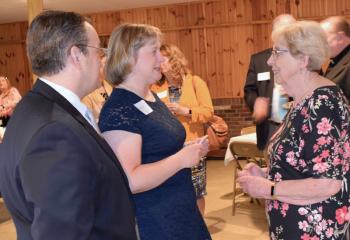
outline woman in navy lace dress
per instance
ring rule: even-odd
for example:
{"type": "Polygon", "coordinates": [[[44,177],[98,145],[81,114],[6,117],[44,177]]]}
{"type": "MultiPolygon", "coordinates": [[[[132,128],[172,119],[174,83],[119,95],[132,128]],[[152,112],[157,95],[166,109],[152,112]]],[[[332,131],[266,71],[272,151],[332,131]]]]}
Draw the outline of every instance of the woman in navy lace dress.
{"type": "Polygon", "coordinates": [[[200,240],[211,239],[204,221],[197,207],[195,194],[191,179],[191,167],[197,164],[201,157],[205,156],[208,150],[208,142],[206,138],[198,139],[184,147],[185,131],[182,125],[155,94],[150,91],[150,86],[161,78],[160,65],[164,60],[160,52],[161,33],[159,29],[149,25],[133,24],[123,24],[113,31],[108,47],[109,53],[106,64],[106,77],[116,87],[101,111],[99,126],[103,135],[114,151],[121,163],[128,177],[130,189],[133,193],[140,236],[142,240],[186,240],[200,240]]]}
{"type": "Polygon", "coordinates": [[[329,49],[325,35],[318,23],[303,21],[294,23],[273,33],[274,48],[268,62],[272,67],[276,79],[294,100],[293,104],[282,124],[268,144],[269,164],[268,169],[262,169],[250,163],[239,175],[238,179],[244,191],[255,197],[265,198],[271,239],[297,240],[342,239],[349,225],[350,214],[349,191],[350,176],[349,171],[350,149],[349,133],[350,127],[349,107],[346,98],[339,88],[332,82],[318,75],[318,71],[329,55],[329,49]]]}

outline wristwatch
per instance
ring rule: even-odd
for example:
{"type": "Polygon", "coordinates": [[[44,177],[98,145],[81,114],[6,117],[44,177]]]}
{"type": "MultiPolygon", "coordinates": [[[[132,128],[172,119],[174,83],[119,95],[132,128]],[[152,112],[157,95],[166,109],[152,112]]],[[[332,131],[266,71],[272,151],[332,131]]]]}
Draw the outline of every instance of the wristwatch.
{"type": "Polygon", "coordinates": [[[273,200],[277,200],[277,198],[275,194],[275,189],[276,183],[274,182],[271,186],[270,194],[271,196],[272,201],[273,200]]]}

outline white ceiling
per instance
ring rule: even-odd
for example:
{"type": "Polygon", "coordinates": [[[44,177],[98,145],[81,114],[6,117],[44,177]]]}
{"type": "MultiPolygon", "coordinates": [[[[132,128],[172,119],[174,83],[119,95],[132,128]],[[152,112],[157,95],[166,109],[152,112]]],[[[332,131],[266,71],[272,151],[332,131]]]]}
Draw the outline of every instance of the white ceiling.
{"type": "MultiPolygon", "coordinates": [[[[57,10],[73,11],[81,13],[93,13],[107,11],[120,10],[125,9],[145,7],[165,5],[169,4],[178,3],[190,2],[194,0],[43,0],[44,9],[57,10]]],[[[4,23],[22,21],[27,21],[27,0],[0,0],[0,23],[4,23]]]]}

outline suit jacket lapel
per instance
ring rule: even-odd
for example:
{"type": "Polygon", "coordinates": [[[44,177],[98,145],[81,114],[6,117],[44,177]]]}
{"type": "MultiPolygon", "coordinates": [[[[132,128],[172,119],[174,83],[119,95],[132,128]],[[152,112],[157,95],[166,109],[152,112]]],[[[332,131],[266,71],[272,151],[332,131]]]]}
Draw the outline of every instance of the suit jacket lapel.
{"type": "Polygon", "coordinates": [[[350,65],[350,55],[349,53],[343,57],[338,64],[337,64],[327,73],[326,73],[325,77],[330,78],[328,79],[333,79],[341,72],[346,68],[349,63],[350,65]]]}
{"type": "Polygon", "coordinates": [[[120,164],[119,160],[116,157],[113,151],[108,144],[96,131],[72,104],[68,101],[60,94],[53,89],[45,83],[37,80],[33,87],[32,92],[39,94],[48,99],[54,102],[64,109],[64,110],[79,122],[89,133],[91,135],[95,138],[96,142],[101,146],[110,157],[113,162],[119,169],[127,185],[129,185],[127,178],[123,169],[120,164]]]}

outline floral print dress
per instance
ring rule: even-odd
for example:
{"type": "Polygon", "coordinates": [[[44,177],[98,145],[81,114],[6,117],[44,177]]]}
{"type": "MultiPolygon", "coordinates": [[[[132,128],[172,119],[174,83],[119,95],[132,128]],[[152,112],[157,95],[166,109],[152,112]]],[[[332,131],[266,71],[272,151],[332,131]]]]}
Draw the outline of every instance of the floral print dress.
{"type": "Polygon", "coordinates": [[[277,182],[287,180],[294,180],[310,178],[328,178],[342,181],[342,187],[340,191],[326,200],[315,204],[300,206],[284,203],[277,200],[266,200],[266,208],[270,229],[270,239],[294,240],[343,239],[345,232],[349,225],[350,212],[349,193],[349,161],[350,157],[349,134],[349,108],[344,96],[336,85],[316,89],[312,94],[290,109],[283,123],[271,140],[268,149],[270,160],[268,175],[269,180],[277,182]]]}

